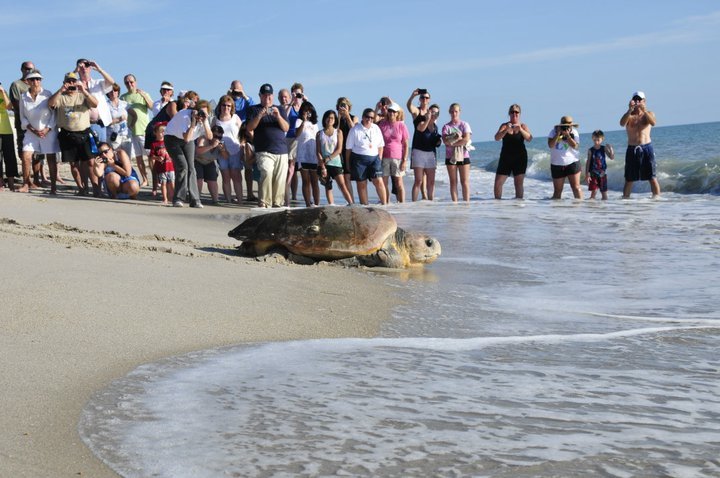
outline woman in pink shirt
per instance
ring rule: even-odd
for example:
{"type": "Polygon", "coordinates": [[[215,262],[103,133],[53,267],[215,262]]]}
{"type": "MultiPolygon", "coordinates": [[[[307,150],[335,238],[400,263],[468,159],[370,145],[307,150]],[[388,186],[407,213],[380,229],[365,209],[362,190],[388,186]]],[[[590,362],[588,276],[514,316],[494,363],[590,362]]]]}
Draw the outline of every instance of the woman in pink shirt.
{"type": "Polygon", "coordinates": [[[389,178],[392,177],[393,184],[392,191],[396,196],[398,202],[403,203],[405,195],[402,178],[405,172],[409,147],[409,133],[407,128],[404,123],[400,119],[401,110],[398,104],[392,102],[387,108],[387,116],[377,124],[382,133],[385,144],[382,160],[383,177],[386,193],[386,202],[389,203],[391,190],[388,188],[389,182],[389,178]]]}

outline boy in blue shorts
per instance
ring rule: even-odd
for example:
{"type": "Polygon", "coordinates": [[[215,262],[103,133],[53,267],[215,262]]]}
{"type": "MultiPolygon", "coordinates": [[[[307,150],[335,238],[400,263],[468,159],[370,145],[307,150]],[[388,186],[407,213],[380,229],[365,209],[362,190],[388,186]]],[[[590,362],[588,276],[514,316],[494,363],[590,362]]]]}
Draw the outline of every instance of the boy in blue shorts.
{"type": "Polygon", "coordinates": [[[586,178],[591,195],[591,199],[595,199],[598,188],[601,192],[603,201],[608,199],[607,190],[607,177],[606,172],[607,168],[606,157],[614,161],[614,151],[611,145],[603,145],[604,138],[604,134],[602,130],[597,130],[592,133],[593,147],[589,148],[585,169],[586,178]]]}

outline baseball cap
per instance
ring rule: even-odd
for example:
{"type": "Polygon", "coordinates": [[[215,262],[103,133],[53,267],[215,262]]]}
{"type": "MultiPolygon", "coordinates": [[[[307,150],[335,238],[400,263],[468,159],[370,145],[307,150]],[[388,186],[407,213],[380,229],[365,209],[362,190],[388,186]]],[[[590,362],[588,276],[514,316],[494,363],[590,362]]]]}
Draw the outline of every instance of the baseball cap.
{"type": "Polygon", "coordinates": [[[172,84],[169,82],[165,81],[161,83],[160,89],[163,89],[174,90],[174,88],[172,84]]]}
{"type": "Polygon", "coordinates": [[[260,89],[259,93],[262,95],[263,94],[273,94],[273,89],[272,85],[266,83],[261,86],[260,89]]]}
{"type": "Polygon", "coordinates": [[[390,110],[397,112],[401,111],[400,110],[400,106],[396,103],[394,102],[389,105],[388,105],[387,109],[390,110]]]}
{"type": "Polygon", "coordinates": [[[642,99],[645,99],[646,97],[644,92],[642,91],[637,91],[633,93],[632,97],[638,96],[639,97],[642,99]]]}
{"type": "Polygon", "coordinates": [[[73,72],[69,72],[65,74],[64,78],[64,82],[71,81],[78,81],[79,79],[77,73],[73,72]]]}

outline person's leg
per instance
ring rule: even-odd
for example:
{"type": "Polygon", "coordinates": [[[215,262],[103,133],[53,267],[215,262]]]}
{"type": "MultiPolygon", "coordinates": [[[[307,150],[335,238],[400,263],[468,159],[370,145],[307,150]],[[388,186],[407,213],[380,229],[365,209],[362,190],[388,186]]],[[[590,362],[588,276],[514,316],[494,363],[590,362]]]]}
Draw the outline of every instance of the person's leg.
{"type": "Polygon", "coordinates": [[[502,194],[503,186],[508,177],[507,175],[496,174],[494,184],[494,195],[495,199],[502,199],[502,194]]]}
{"type": "Polygon", "coordinates": [[[183,146],[184,141],[173,136],[166,136],[165,141],[166,149],[172,160],[175,174],[174,189],[174,194],[171,200],[177,205],[182,205],[182,202],[187,200],[188,188],[188,164],[183,146]]]}
{"type": "Polygon", "coordinates": [[[222,187],[223,192],[226,203],[232,203],[232,186],[230,174],[230,169],[221,169],[222,187]]]}
{"type": "Polygon", "coordinates": [[[305,169],[301,169],[300,172],[302,180],[302,185],[301,187],[303,199],[307,208],[311,206],[311,196],[310,171],[305,169]]]}
{"type": "Polygon", "coordinates": [[[581,172],[577,172],[568,176],[568,180],[575,199],[584,199],[582,189],[580,185],[580,180],[581,172]]]}
{"type": "Polygon", "coordinates": [[[649,181],[652,193],[652,197],[655,198],[659,197],[661,193],[660,186],[658,181],[657,178],[651,178],[649,181]]]}
{"type": "Polygon", "coordinates": [[[523,199],[524,195],[524,180],[525,174],[518,174],[513,177],[514,184],[515,188],[515,199],[523,199]]]}
{"type": "Polygon", "coordinates": [[[390,192],[391,190],[389,186],[389,181],[390,177],[388,176],[383,175],[382,177],[382,181],[385,191],[385,197],[380,199],[383,199],[383,204],[386,204],[390,202],[390,192]]]}
{"type": "Polygon", "coordinates": [[[252,165],[247,165],[246,163],[246,167],[244,171],[245,180],[246,182],[247,200],[250,201],[257,200],[253,193],[253,169],[252,165]]]}
{"type": "MultiPolygon", "coordinates": [[[[289,161],[287,154],[282,154],[278,155],[274,155],[274,167],[275,169],[273,185],[273,191],[274,195],[273,200],[273,206],[278,207],[283,206],[287,197],[286,191],[287,193],[288,179],[290,174],[289,170],[291,163],[294,170],[294,161],[289,161]]],[[[289,205],[289,200],[286,204],[289,205]]]]}
{"type": "Polygon", "coordinates": [[[399,203],[403,203],[405,198],[405,194],[403,180],[401,176],[393,176],[392,179],[395,185],[396,193],[396,198],[399,203]]]}
{"type": "Polygon", "coordinates": [[[458,202],[458,174],[457,169],[458,169],[456,165],[447,165],[447,167],[449,182],[450,193],[452,202],[458,202]]]}
{"type": "MultiPolygon", "coordinates": [[[[349,173],[344,173],[343,176],[346,187],[352,199],[354,197],[352,182],[351,174],[349,173]]],[[[354,203],[354,198],[353,201],[354,203]]]]}
{"type": "Polygon", "coordinates": [[[469,183],[470,169],[470,165],[466,164],[460,166],[457,168],[459,172],[461,188],[462,188],[463,201],[469,202],[470,198],[470,187],[469,183]]]}
{"type": "Polygon", "coordinates": [[[563,187],[564,187],[565,177],[560,177],[562,178],[553,178],[553,194],[552,199],[561,199],[563,187]]]}
{"type": "Polygon", "coordinates": [[[200,199],[200,194],[197,185],[196,171],[194,166],[195,148],[195,144],[193,140],[185,143],[183,147],[188,166],[187,170],[188,174],[187,186],[190,197],[190,206],[202,206],[200,199]]]}
{"type": "Polygon", "coordinates": [[[140,190],[140,183],[136,180],[130,180],[126,181],[120,185],[120,190],[125,194],[127,194],[130,199],[136,199],[138,194],[140,190]]]}
{"type": "Polygon", "coordinates": [[[242,169],[230,168],[230,177],[232,184],[234,188],[236,198],[238,203],[242,202],[243,198],[243,186],[242,169]]]}
{"type": "Polygon", "coordinates": [[[372,181],[376,189],[376,192],[380,200],[382,205],[388,204],[387,198],[389,197],[388,191],[385,187],[384,182],[380,177],[375,177],[372,181]]]}
{"type": "Polygon", "coordinates": [[[104,180],[107,191],[110,197],[114,199],[117,198],[118,192],[121,192],[120,176],[116,173],[109,173],[105,175],[104,180]]]}
{"type": "Polygon", "coordinates": [[[419,196],[422,189],[422,185],[424,176],[424,168],[418,167],[413,167],[414,180],[411,192],[411,198],[413,202],[417,201],[419,196]]]}
{"type": "Polygon", "coordinates": [[[367,180],[357,180],[356,183],[358,194],[360,204],[364,205],[368,205],[367,180]]]}
{"type": "Polygon", "coordinates": [[[623,198],[626,199],[630,198],[633,186],[633,182],[631,181],[626,180],[624,185],[623,192],[623,198]]]}
{"type": "Polygon", "coordinates": [[[34,154],[32,151],[22,151],[22,156],[21,167],[22,169],[23,185],[16,191],[21,192],[27,192],[31,189],[38,188],[32,183],[31,176],[31,168],[32,158],[34,154]]]}
{"type": "MultiPolygon", "coordinates": [[[[352,194],[349,189],[345,179],[345,174],[338,174],[335,178],[335,182],[338,186],[345,199],[348,204],[353,204],[354,200],[352,194]]],[[[332,191],[330,190],[330,197],[332,197],[332,191]]]]}
{"type": "Polygon", "coordinates": [[[51,187],[50,194],[57,194],[57,180],[58,170],[56,154],[49,154],[45,157],[47,157],[50,179],[50,183],[51,187]]]}
{"type": "MultiPolygon", "coordinates": [[[[287,175],[285,187],[285,193],[284,202],[285,206],[290,206],[291,196],[291,182],[295,175],[295,171],[296,165],[294,160],[288,160],[288,164],[284,167],[287,172],[287,175]]],[[[296,192],[295,197],[296,199],[296,192]]]]}
{"type": "Polygon", "coordinates": [[[218,184],[216,180],[214,181],[210,180],[206,182],[208,186],[208,190],[211,196],[211,199],[213,203],[218,203],[219,195],[219,188],[218,184]]]}
{"type": "Polygon", "coordinates": [[[314,202],[315,205],[318,206],[320,205],[320,196],[319,179],[317,170],[310,170],[310,181],[314,202]]]}
{"type": "Polygon", "coordinates": [[[435,178],[436,172],[436,168],[427,168],[424,170],[425,176],[425,188],[427,200],[432,201],[434,200],[435,178]]]}

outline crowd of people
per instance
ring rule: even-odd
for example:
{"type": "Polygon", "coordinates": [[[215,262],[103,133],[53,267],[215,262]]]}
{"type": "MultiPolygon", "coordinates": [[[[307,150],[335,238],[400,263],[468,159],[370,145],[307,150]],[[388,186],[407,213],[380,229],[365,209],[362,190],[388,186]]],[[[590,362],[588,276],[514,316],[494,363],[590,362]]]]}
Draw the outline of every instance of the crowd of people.
{"type": "MultiPolygon", "coordinates": [[[[69,164],[79,195],[108,196],[112,198],[135,198],[144,186],[166,206],[202,208],[201,193],[206,185],[213,204],[219,204],[221,191],[225,203],[251,202],[263,208],[289,206],[300,192],[307,208],[319,204],[322,185],[328,204],[334,204],[334,184],[348,204],[368,204],[368,181],[373,185],[381,204],[406,200],[403,178],[409,166],[415,173],[410,199],[434,199],[438,149],[444,149],[451,201],[470,201],[471,126],[461,119],[461,106],[454,102],[448,109],[451,121],[439,126],[440,109],[426,89],[414,89],[403,108],[390,97],[382,97],[374,107],[365,108],[359,118],[352,114],[352,102],[346,97],[338,98],[335,107],[320,115],[299,82],[276,92],[270,83],[261,85],[257,102],[236,79],[214,108],[194,91],[177,92],[169,81],[162,82],[158,101],[139,87],[135,74],[124,75],[125,94],[112,76],[95,61],[78,59],[74,70],[65,74],[61,87],[54,91],[43,87],[43,75],[30,60],[21,65],[22,77],[12,84],[9,96],[0,83],[0,141],[6,182],[0,184],[21,193],[49,185],[51,195],[63,181],[58,172],[58,161],[69,164]],[[406,110],[412,116],[413,138],[404,121],[406,110]],[[7,110],[14,112],[16,146],[7,110]],[[44,172],[43,161],[47,162],[49,179],[44,172]],[[14,184],[21,171],[22,185],[14,184]],[[16,150],[22,167],[18,172],[16,150]],[[253,183],[258,183],[255,197],[253,183]]],[[[607,199],[606,158],[614,160],[614,148],[603,143],[604,133],[596,130],[583,167],[580,157],[578,125],[566,114],[547,134],[554,199],[560,199],[567,179],[574,197],[582,200],[581,176],[583,172],[593,199],[599,190],[603,199],[607,199]]],[[[630,197],[634,181],[648,180],[654,197],[660,194],[650,134],[656,116],[646,108],[645,93],[635,92],[620,122],[628,134],[623,197],[630,197]]],[[[502,144],[494,185],[494,198],[501,199],[505,182],[512,175],[516,198],[524,198],[524,179],[528,163],[526,144],[534,139],[529,127],[521,121],[521,106],[513,103],[508,110],[509,119],[500,125],[494,138],[502,144]]]]}

